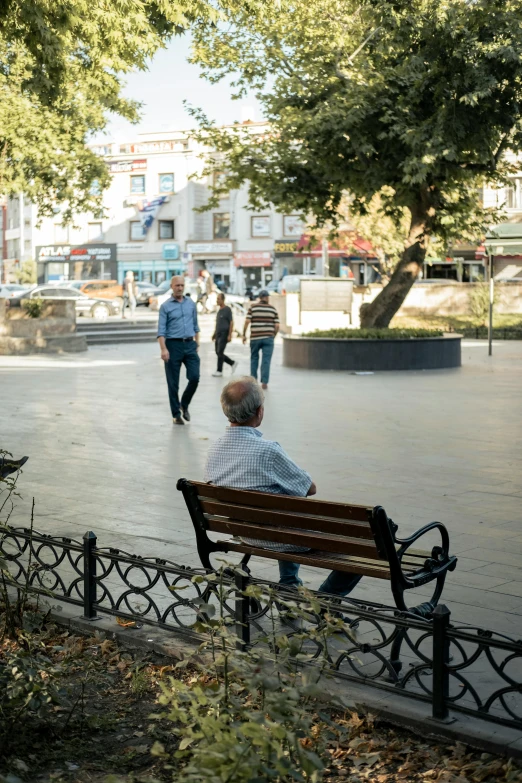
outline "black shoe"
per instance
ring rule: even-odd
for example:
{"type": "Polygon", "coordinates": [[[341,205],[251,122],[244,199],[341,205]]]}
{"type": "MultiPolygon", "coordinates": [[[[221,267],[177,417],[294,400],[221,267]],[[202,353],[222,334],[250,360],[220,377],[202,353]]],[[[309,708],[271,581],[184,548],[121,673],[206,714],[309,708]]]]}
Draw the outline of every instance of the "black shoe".
{"type": "Polygon", "coordinates": [[[181,412],[183,417],[186,421],[190,421],[191,419],[190,412],[189,414],[188,408],[181,408],[181,412]]]}
{"type": "Polygon", "coordinates": [[[173,423],[177,425],[184,425],[184,422],[179,413],[178,416],[173,418],[173,423]]]}
{"type": "Polygon", "coordinates": [[[0,458],[0,477],[4,478],[13,473],[17,472],[27,461],[30,458],[26,456],[18,460],[15,460],[7,458],[0,458]]]}

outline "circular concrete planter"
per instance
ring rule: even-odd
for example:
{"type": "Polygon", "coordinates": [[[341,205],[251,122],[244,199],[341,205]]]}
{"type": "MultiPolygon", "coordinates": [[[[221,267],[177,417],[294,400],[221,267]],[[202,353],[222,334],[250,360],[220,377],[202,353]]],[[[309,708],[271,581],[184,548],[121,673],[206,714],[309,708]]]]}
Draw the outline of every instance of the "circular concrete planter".
{"type": "Polygon", "coordinates": [[[339,370],[360,372],[373,371],[419,370],[461,367],[461,335],[445,335],[440,337],[401,339],[353,339],[315,338],[295,336],[283,336],[283,365],[287,367],[322,370],[339,370]]]}

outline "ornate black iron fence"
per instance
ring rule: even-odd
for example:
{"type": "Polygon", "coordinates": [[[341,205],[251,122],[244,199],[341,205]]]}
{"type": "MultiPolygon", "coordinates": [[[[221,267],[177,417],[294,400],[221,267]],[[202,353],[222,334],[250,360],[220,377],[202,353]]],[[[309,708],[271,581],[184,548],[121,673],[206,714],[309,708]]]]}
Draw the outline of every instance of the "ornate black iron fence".
{"type": "Polygon", "coordinates": [[[390,607],[348,599],[331,599],[311,593],[296,594],[267,581],[252,578],[244,572],[225,567],[221,575],[182,566],[163,559],[138,557],[113,548],[100,548],[94,533],[86,533],[82,542],[38,533],[25,528],[0,527],[0,556],[7,566],[10,585],[79,607],[84,618],[94,620],[99,613],[120,617],[201,639],[201,622],[216,611],[235,627],[239,647],[267,643],[267,629],[275,627],[279,638],[299,639],[300,658],[312,664],[319,661],[338,677],[365,683],[372,687],[431,703],[434,719],[449,721],[451,710],[516,728],[522,728],[522,641],[476,627],[451,625],[449,609],[439,605],[430,621],[390,607]],[[333,618],[333,625],[325,624],[325,611],[333,618]]]}

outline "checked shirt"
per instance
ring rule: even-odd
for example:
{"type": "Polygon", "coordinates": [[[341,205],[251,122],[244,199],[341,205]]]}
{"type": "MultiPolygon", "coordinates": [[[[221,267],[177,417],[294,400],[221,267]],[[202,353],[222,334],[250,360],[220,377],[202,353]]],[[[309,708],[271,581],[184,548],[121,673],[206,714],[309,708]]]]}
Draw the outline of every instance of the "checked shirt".
{"type": "MultiPolygon", "coordinates": [[[[237,426],[227,428],[224,435],[210,448],[205,469],[205,481],[220,486],[278,494],[305,497],[312,483],[311,475],[295,464],[277,442],[263,439],[262,433],[251,427],[237,426]]],[[[245,543],[274,551],[289,552],[309,551],[308,548],[256,539],[244,539],[245,543]]]]}

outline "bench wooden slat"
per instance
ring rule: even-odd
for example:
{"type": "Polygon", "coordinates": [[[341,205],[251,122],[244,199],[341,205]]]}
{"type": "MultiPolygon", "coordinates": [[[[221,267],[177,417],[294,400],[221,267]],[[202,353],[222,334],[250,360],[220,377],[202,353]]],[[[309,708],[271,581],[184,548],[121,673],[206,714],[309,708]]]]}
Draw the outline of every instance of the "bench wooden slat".
{"type": "Polygon", "coordinates": [[[368,523],[353,521],[336,520],[323,517],[300,514],[284,513],[273,510],[262,509],[250,506],[246,506],[201,499],[200,503],[204,512],[212,516],[220,516],[234,520],[260,524],[267,524],[273,526],[294,528],[302,530],[311,530],[356,538],[367,539],[373,541],[373,534],[368,523]]]}
{"type": "Polygon", "coordinates": [[[246,490],[240,490],[217,486],[200,482],[191,482],[198,492],[200,499],[208,498],[227,503],[236,503],[242,505],[270,509],[275,509],[279,511],[309,514],[336,519],[363,521],[370,521],[373,508],[361,505],[355,505],[318,500],[246,490]]]}
{"type": "Polygon", "coordinates": [[[351,554],[378,560],[379,556],[374,542],[344,537],[339,537],[306,531],[284,530],[272,527],[258,526],[251,524],[233,521],[228,521],[220,517],[207,516],[208,530],[240,536],[242,539],[247,538],[259,539],[288,544],[320,550],[325,550],[345,554],[351,554]]]}
{"type": "MultiPolygon", "coordinates": [[[[309,553],[299,553],[297,557],[300,564],[326,569],[330,569],[388,580],[390,579],[390,571],[385,563],[374,561],[365,562],[361,560],[353,559],[348,556],[336,556],[329,552],[323,551],[316,551],[309,553]]],[[[219,545],[226,546],[231,551],[242,553],[246,553],[263,558],[269,557],[276,560],[295,561],[297,553],[269,551],[265,549],[229,541],[218,541],[219,545]]]]}

